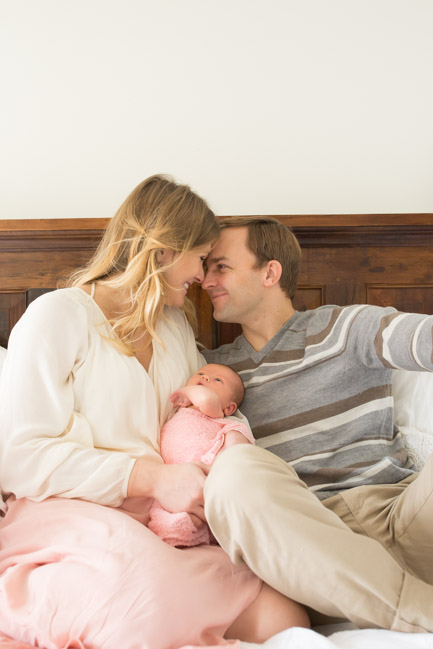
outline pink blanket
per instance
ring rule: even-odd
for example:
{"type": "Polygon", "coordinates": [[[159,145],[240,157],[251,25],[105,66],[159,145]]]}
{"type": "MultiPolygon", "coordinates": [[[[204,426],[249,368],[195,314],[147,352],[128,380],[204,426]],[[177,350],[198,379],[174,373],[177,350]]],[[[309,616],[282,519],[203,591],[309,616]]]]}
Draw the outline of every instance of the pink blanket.
{"type": "Polygon", "coordinates": [[[0,649],[32,649],[33,646],[19,641],[14,640],[0,632],[0,649]]]}
{"type": "MultiPolygon", "coordinates": [[[[162,428],[160,440],[161,454],[165,463],[172,464],[186,462],[201,461],[207,464],[211,465],[224,444],[226,433],[233,430],[241,432],[249,442],[254,443],[254,439],[249,429],[241,421],[237,422],[232,419],[216,418],[211,418],[192,408],[180,408],[176,413],[162,428]]],[[[204,523],[198,530],[187,513],[170,513],[163,508],[155,501],[150,511],[150,520],[148,527],[163,540],[171,545],[181,547],[189,547],[202,544],[208,544],[213,541],[209,527],[204,523]]]]}
{"type": "Polygon", "coordinates": [[[11,501],[5,518],[0,521],[0,631],[0,649],[125,649],[170,649],[226,646],[239,649],[239,643],[225,641],[223,637],[226,630],[258,593],[262,582],[244,566],[234,566],[220,547],[207,545],[180,550],[165,543],[134,518],[123,511],[83,501],[58,498],[50,498],[38,504],[24,499],[11,501]]]}

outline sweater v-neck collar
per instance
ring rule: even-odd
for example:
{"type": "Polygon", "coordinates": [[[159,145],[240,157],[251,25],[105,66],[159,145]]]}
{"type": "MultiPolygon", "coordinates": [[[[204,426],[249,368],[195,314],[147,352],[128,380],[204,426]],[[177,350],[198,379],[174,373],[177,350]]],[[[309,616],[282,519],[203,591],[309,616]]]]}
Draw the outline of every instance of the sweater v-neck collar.
{"type": "Polygon", "coordinates": [[[254,362],[258,363],[272,351],[277,346],[281,339],[286,333],[286,332],[296,324],[301,312],[295,311],[293,315],[288,319],[274,336],[266,343],[264,347],[259,350],[255,350],[251,344],[247,340],[243,334],[241,334],[241,342],[244,349],[248,355],[254,362]]]}

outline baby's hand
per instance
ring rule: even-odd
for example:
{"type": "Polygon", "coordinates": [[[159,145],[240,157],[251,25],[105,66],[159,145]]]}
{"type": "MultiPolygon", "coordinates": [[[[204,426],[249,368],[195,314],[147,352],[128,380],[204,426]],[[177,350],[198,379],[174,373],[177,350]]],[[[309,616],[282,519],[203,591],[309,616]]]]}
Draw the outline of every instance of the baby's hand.
{"type": "Polygon", "coordinates": [[[202,413],[213,418],[220,418],[224,416],[221,406],[219,398],[216,393],[211,390],[206,386],[200,385],[189,385],[181,387],[170,395],[170,399],[174,407],[186,407],[193,406],[202,413]]]}
{"type": "Polygon", "coordinates": [[[172,393],[169,398],[174,407],[188,407],[192,405],[192,402],[187,395],[184,388],[180,388],[172,393]]]}

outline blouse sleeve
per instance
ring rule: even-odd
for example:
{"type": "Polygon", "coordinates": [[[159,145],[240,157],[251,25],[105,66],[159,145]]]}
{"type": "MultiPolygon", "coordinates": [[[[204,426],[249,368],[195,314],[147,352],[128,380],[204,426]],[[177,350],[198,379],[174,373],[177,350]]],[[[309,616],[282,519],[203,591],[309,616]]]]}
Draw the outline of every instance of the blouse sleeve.
{"type": "Polygon", "coordinates": [[[91,426],[81,414],[74,410],[74,395],[73,388],[74,374],[86,356],[88,344],[88,325],[86,312],[79,305],[64,297],[58,291],[39,298],[31,304],[12,332],[0,384],[0,471],[2,492],[15,494],[18,498],[27,497],[38,501],[54,495],[72,498],[80,498],[106,505],[119,506],[126,495],[127,486],[134,459],[127,453],[110,451],[94,448],[91,426]]]}

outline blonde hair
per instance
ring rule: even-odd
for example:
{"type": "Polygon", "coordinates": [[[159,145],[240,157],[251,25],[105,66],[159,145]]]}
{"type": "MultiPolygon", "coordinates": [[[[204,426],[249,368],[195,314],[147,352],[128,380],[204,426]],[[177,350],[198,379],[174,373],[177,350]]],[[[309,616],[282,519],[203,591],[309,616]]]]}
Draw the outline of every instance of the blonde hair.
{"type": "MultiPolygon", "coordinates": [[[[138,329],[144,327],[150,336],[149,344],[154,337],[158,340],[156,333],[157,320],[163,315],[164,299],[164,289],[168,288],[163,272],[167,267],[160,267],[157,260],[157,250],[169,250],[181,255],[197,247],[213,242],[218,237],[219,229],[215,215],[205,201],[191,190],[190,186],[177,184],[168,176],[154,175],[140,183],[128,196],[111,220],[93,257],[87,265],[72,275],[69,285],[78,286],[94,282],[129,290],[131,305],[127,312],[110,321],[116,338],[111,342],[127,354],[133,355],[133,342],[138,329]]],[[[195,311],[191,301],[186,301],[184,308],[189,321],[195,326],[195,311]]]]}
{"type": "Polygon", "coordinates": [[[251,216],[241,216],[222,219],[219,224],[221,229],[233,227],[246,227],[248,231],[248,246],[250,250],[256,257],[256,268],[261,268],[269,261],[273,259],[279,261],[282,267],[282,274],[280,280],[280,287],[291,300],[294,298],[301,261],[301,248],[293,232],[286,226],[273,217],[251,216]]]}

